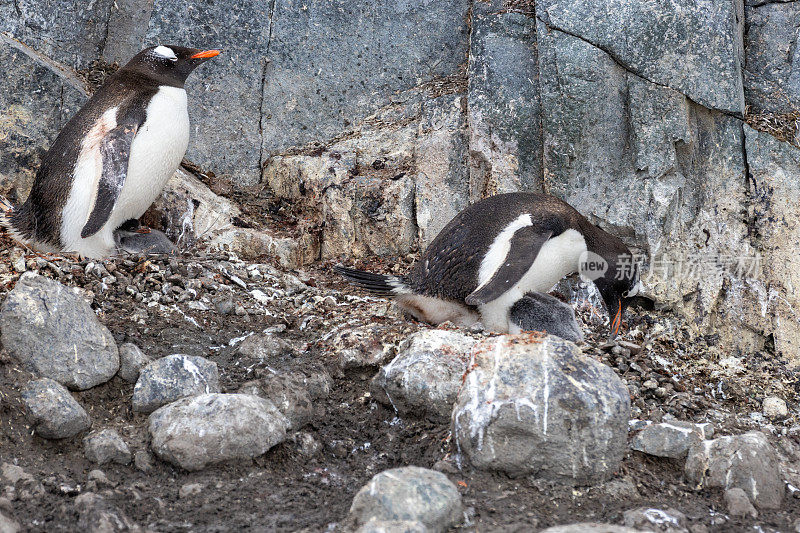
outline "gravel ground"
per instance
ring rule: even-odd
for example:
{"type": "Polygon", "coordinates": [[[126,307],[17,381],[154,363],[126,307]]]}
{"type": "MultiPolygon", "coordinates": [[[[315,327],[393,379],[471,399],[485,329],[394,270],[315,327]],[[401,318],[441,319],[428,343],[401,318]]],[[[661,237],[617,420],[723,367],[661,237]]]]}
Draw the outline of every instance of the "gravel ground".
{"type": "MultiPolygon", "coordinates": [[[[466,531],[526,531],[580,521],[623,523],[623,512],[644,507],[681,510],[690,531],[795,531],[800,513],[800,494],[789,489],[781,510],[759,510],[757,518],[730,516],[721,489],[696,489],[684,479],[683,460],[658,458],[630,450],[612,481],[601,486],[562,488],[528,478],[457,469],[456,452],[448,423],[433,423],[411,413],[402,417],[370,396],[370,380],[410,334],[428,327],[403,317],[387,301],[354,293],[322,263],[298,272],[281,272],[265,257],[262,263],[245,263],[227,254],[194,249],[190,255],[173,257],[122,257],[100,262],[30,253],[0,234],[0,300],[11,289],[26,269],[81,289],[101,322],[111,331],[118,345],[133,343],[152,359],[176,353],[204,357],[217,364],[221,392],[237,392],[244,383],[281,372],[331,376],[330,393],[315,400],[311,422],[259,457],[188,472],[157,459],[150,452],[147,415],[132,410],[133,384],[118,377],[102,385],[72,394],[92,418],[92,430],[114,429],[130,448],[135,460],[130,464],[107,463],[99,466],[85,458],[83,434],[57,441],[34,435],[25,415],[20,390],[34,377],[5,351],[0,351],[0,462],[19,465],[29,477],[13,483],[0,475],[0,511],[32,531],[66,531],[115,523],[109,531],[138,527],[156,531],[325,531],[344,521],[356,492],[376,474],[390,468],[412,465],[443,471],[462,494],[466,531]],[[280,340],[278,348],[258,353],[246,339],[265,331],[280,340]]],[[[631,312],[622,343],[606,346],[605,314],[585,303],[576,313],[586,326],[583,353],[614,368],[630,389],[632,418],[657,422],[672,419],[712,423],[717,435],[737,435],[756,428],[766,432],[781,457],[789,483],[800,486],[792,471],[800,470],[800,426],[798,422],[799,376],[769,350],[736,360],[667,311],[631,312]],[[764,398],[780,397],[790,406],[786,418],[770,419],[761,412],[764,398]]],[[[391,267],[400,273],[409,267],[414,257],[405,257],[391,267]]],[[[390,261],[358,265],[388,272],[390,261]]]]}

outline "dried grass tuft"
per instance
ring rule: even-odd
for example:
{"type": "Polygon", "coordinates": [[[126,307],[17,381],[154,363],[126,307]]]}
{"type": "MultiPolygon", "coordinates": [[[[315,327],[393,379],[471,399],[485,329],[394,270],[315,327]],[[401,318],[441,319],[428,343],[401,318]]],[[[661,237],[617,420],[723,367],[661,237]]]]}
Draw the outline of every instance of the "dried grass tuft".
{"type": "Polygon", "coordinates": [[[785,113],[761,112],[753,112],[750,106],[746,106],[744,118],[746,123],[754,129],[760,131],[770,134],[779,140],[789,143],[796,147],[800,148],[800,140],[798,134],[800,111],[796,110],[785,113]]]}
{"type": "Polygon", "coordinates": [[[87,83],[90,93],[94,93],[105,81],[109,76],[117,71],[121,67],[117,62],[109,63],[101,59],[95,59],[90,64],[88,68],[80,70],[77,72],[87,83]]]}

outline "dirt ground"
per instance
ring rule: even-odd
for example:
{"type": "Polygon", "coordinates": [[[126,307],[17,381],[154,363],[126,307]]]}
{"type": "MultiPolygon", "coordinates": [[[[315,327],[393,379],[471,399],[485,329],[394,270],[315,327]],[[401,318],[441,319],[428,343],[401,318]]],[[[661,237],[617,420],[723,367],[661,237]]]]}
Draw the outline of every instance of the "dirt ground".
{"type": "MultiPolygon", "coordinates": [[[[88,261],[34,254],[15,247],[0,235],[0,300],[13,286],[20,273],[14,266],[23,257],[27,268],[92,292],[92,306],[119,343],[133,342],[154,358],[176,353],[204,356],[218,364],[224,392],[235,392],[241,384],[271,370],[328,371],[334,383],[327,399],[317,400],[315,421],[301,430],[322,445],[317,453],[306,454],[291,437],[252,462],[220,465],[190,474],[152,457],[153,467],[146,472],[132,465],[101,465],[110,485],[91,487],[138,525],[153,531],[333,531],[346,516],[353,496],[376,472],[408,464],[443,470],[460,488],[466,513],[464,531],[530,531],[554,525],[583,521],[622,522],[622,511],[645,506],[683,511],[691,531],[793,531],[800,514],[800,499],[787,496],[780,511],[761,511],[757,519],[728,518],[720,490],[696,490],[683,479],[683,461],[665,460],[630,451],[611,483],[597,487],[558,488],[526,477],[516,478],[456,468],[455,449],[449,426],[411,417],[400,419],[392,409],[374,401],[369,394],[370,380],[379,366],[343,365],[338,356],[352,329],[363,333],[357,342],[390,358],[397,342],[424,326],[406,319],[382,300],[356,295],[323,263],[294,274],[309,287],[297,293],[285,287],[271,294],[270,288],[283,273],[260,280],[246,279],[246,267],[224,255],[195,251],[191,256],[172,258],[116,258],[103,263],[118,281],[109,286],[87,270],[88,261]],[[137,274],[145,287],[153,279],[185,288],[187,279],[200,279],[197,299],[149,305],[135,300],[126,286],[136,284],[137,274]],[[239,351],[242,337],[270,327],[293,348],[268,360],[253,359],[239,351]],[[211,304],[206,311],[188,304],[228,290],[247,314],[221,315],[211,304]],[[181,499],[178,490],[187,483],[201,483],[201,493],[181,499]],[[265,303],[254,300],[251,291],[256,288],[275,298],[265,303]],[[244,279],[245,289],[232,278],[244,279]]],[[[796,408],[800,379],[769,351],[752,355],[736,370],[718,364],[728,356],[713,345],[713,339],[692,338],[688,329],[667,312],[633,312],[629,317],[625,339],[643,347],[637,354],[601,350],[605,338],[604,313],[587,307],[578,310],[590,332],[582,348],[587,354],[614,367],[631,389],[634,418],[659,420],[668,414],[684,420],[713,422],[718,435],[735,434],[761,427],[787,456],[800,449],[800,429],[796,416],[772,423],[758,416],[764,396],[776,394],[796,408]],[[658,383],[656,390],[642,385],[650,378],[658,383]]],[[[55,442],[33,435],[24,417],[18,390],[31,376],[5,352],[0,352],[0,461],[18,464],[39,481],[44,491],[6,493],[13,507],[11,515],[29,531],[74,531],[79,527],[74,498],[86,490],[89,472],[99,467],[84,458],[82,436],[55,442]]],[[[131,411],[133,385],[115,377],[108,383],[74,395],[91,415],[94,428],[114,428],[135,452],[148,449],[147,416],[131,411]]],[[[385,269],[390,262],[371,266],[385,269]]],[[[397,269],[408,268],[408,258],[397,269]]]]}

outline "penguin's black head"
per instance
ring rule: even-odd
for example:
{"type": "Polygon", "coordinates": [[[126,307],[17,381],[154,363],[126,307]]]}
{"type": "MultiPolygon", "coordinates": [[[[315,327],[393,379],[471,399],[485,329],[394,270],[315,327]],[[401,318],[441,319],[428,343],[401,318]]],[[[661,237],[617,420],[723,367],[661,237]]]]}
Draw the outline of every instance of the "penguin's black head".
{"type": "Polygon", "coordinates": [[[610,338],[614,339],[618,335],[625,309],[634,302],[638,301],[640,288],[640,267],[632,253],[628,251],[605,259],[609,266],[602,276],[594,280],[607,308],[611,320],[610,327],[610,338]]]}
{"type": "Polygon", "coordinates": [[[169,45],[159,45],[142,50],[124,66],[123,70],[134,71],[154,79],[161,85],[167,85],[182,87],[189,75],[194,69],[207,60],[219,54],[220,50],[205,50],[169,45]]]}

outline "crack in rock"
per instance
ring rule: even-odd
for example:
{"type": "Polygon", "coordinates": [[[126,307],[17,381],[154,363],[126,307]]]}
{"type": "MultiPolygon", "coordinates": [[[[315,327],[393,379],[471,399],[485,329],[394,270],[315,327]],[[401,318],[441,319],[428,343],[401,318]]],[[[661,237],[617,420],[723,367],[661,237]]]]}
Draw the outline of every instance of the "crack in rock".
{"type": "Polygon", "coordinates": [[[21,52],[46,68],[67,82],[71,86],[87,97],[89,93],[87,83],[80,78],[74,70],[59,63],[45,55],[37,51],[11,36],[5,32],[0,32],[0,43],[5,44],[21,52]]]}
{"type": "Polygon", "coordinates": [[[536,17],[550,31],[554,30],[582,41],[600,50],[605,53],[621,68],[627,72],[637,76],[655,85],[669,89],[679,93],[688,99],[689,101],[707,109],[719,112],[728,116],[739,119],[743,118],[742,114],[715,108],[710,108],[698,102],[681,90],[673,86],[655,81],[627,64],[618,56],[613,52],[597,43],[578,34],[554,25],[549,21],[544,19],[537,14],[536,17]]]}

